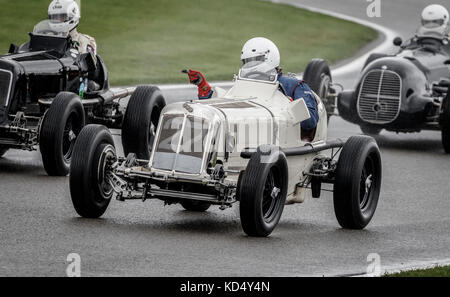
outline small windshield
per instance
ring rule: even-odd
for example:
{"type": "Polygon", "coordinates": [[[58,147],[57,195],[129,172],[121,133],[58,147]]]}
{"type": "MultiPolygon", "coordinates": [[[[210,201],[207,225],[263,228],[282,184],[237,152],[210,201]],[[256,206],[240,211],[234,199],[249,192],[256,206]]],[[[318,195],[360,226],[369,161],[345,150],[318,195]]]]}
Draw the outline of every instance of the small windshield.
{"type": "MultiPolygon", "coordinates": [[[[276,70],[274,69],[268,72],[261,72],[250,69],[244,65],[240,70],[239,73],[239,78],[252,80],[256,80],[270,82],[275,82],[277,79],[278,75],[276,70]]],[[[249,62],[252,63],[254,62],[249,62]]]]}
{"type": "Polygon", "coordinates": [[[42,21],[35,26],[33,32],[34,35],[38,35],[54,37],[64,37],[64,38],[68,36],[69,32],[57,32],[53,30],[50,24],[52,22],[49,20],[46,20],[42,21]]]}

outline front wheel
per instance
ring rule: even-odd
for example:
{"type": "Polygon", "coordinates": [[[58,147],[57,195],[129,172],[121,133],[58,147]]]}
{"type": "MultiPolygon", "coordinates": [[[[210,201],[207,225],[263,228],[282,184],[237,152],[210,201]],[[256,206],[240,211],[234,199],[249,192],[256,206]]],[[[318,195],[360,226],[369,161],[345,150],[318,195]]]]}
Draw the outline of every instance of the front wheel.
{"type": "Polygon", "coordinates": [[[284,153],[274,146],[265,145],[259,147],[257,151],[252,155],[245,171],[240,182],[240,191],[239,195],[240,203],[240,217],[242,226],[245,233],[250,236],[263,237],[269,236],[280,220],[286,200],[288,183],[288,170],[287,161],[284,153]]]}
{"type": "Polygon", "coordinates": [[[122,142],[125,155],[126,156],[130,153],[135,153],[138,158],[147,160],[150,158],[150,154],[156,135],[156,128],[157,128],[161,112],[166,104],[163,96],[159,88],[152,86],[138,86],[129,101],[124,117],[122,128],[122,142]]]}
{"type": "Polygon", "coordinates": [[[68,92],[61,92],[55,98],[46,114],[41,127],[40,134],[40,149],[42,156],[43,164],[46,171],[50,176],[65,176],[69,173],[69,169],[74,145],[78,135],[85,124],[85,116],[83,106],[79,97],[75,94],[68,92]]]}
{"type": "Polygon", "coordinates": [[[87,125],[81,132],[75,145],[72,159],[70,179],[69,182],[72,202],[76,211],[80,216],[88,218],[98,218],[105,212],[109,204],[113,194],[113,190],[111,186],[107,181],[107,175],[111,165],[116,161],[116,153],[112,135],[106,127],[99,125],[87,125]]]}
{"type": "Polygon", "coordinates": [[[334,192],[333,198],[336,217],[341,227],[348,229],[363,229],[371,220],[375,212],[378,202],[381,187],[382,169],[380,151],[375,141],[372,137],[364,136],[351,136],[343,147],[338,163],[335,175],[334,192]]]}

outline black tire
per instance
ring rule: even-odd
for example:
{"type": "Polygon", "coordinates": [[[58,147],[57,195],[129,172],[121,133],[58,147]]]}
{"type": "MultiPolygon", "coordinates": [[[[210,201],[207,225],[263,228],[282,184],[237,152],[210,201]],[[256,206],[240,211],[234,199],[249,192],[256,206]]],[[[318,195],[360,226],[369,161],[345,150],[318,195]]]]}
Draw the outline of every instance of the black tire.
{"type": "Polygon", "coordinates": [[[450,154],[450,87],[449,89],[446,96],[443,101],[441,119],[440,121],[441,127],[442,145],[443,143],[444,150],[446,154],[450,154]]]}
{"type": "Polygon", "coordinates": [[[66,176],[69,172],[71,158],[76,138],[81,131],[85,124],[85,113],[80,99],[76,94],[68,92],[61,92],[55,98],[46,114],[41,127],[40,134],[40,149],[42,156],[44,167],[48,175],[53,176],[66,176]]]}
{"type": "Polygon", "coordinates": [[[364,136],[352,136],[347,141],[342,150],[337,166],[335,177],[333,201],[336,217],[341,227],[348,229],[363,229],[371,220],[375,212],[378,202],[381,185],[382,171],[381,158],[379,149],[375,141],[372,137],[364,136]]]}
{"type": "Polygon", "coordinates": [[[240,216],[242,228],[247,235],[258,237],[265,237],[271,234],[278,223],[282,214],[286,200],[288,183],[288,170],[287,161],[284,153],[274,146],[265,145],[259,147],[256,153],[253,154],[247,166],[240,185],[240,216]],[[278,193],[273,197],[275,188],[277,188],[278,193]]]}
{"type": "Polygon", "coordinates": [[[9,149],[8,148],[0,147],[0,158],[4,156],[5,153],[6,155],[6,153],[9,149]]]}
{"type": "Polygon", "coordinates": [[[308,85],[321,99],[326,108],[327,112],[327,119],[329,119],[334,112],[334,102],[328,102],[328,98],[327,96],[329,89],[330,83],[332,82],[332,78],[329,66],[325,60],[321,59],[313,59],[307,66],[303,76],[303,79],[308,85]]]}
{"type": "Polygon", "coordinates": [[[389,56],[386,54],[377,53],[373,53],[371,54],[370,54],[365,63],[362,69],[364,70],[366,67],[368,65],[372,62],[378,59],[383,58],[389,56]]]}
{"type": "Polygon", "coordinates": [[[360,128],[362,132],[366,135],[373,136],[375,136],[379,135],[382,130],[383,129],[375,126],[369,125],[360,125],[360,128]]]}
{"type": "Polygon", "coordinates": [[[81,132],[76,142],[73,153],[70,176],[69,180],[71,197],[72,202],[76,211],[80,216],[88,218],[97,218],[104,214],[110,202],[113,192],[111,186],[105,182],[104,177],[105,173],[104,170],[107,160],[105,156],[109,155],[115,157],[115,149],[112,135],[106,127],[99,125],[87,125],[81,132]]]}
{"type": "Polygon", "coordinates": [[[185,200],[181,202],[182,207],[186,210],[188,211],[199,212],[203,212],[209,209],[211,205],[210,203],[201,201],[191,200],[185,200]]]}
{"type": "Polygon", "coordinates": [[[357,123],[358,122],[358,118],[357,111],[355,93],[356,91],[350,90],[352,91],[344,91],[340,93],[339,93],[337,101],[337,107],[340,118],[341,117],[345,120],[353,123],[357,123]]]}
{"type": "Polygon", "coordinates": [[[138,159],[149,159],[155,136],[157,127],[162,109],[164,108],[166,104],[163,96],[159,88],[152,86],[138,86],[129,101],[124,117],[122,128],[122,142],[125,155],[126,156],[130,153],[135,153],[138,159]]]}

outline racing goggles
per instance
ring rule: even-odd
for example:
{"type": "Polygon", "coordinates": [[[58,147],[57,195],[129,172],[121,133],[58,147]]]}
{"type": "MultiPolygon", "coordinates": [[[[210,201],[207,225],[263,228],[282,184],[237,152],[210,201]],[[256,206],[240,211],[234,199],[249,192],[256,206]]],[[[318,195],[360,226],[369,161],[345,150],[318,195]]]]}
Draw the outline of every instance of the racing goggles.
{"type": "Polygon", "coordinates": [[[266,61],[266,55],[259,55],[261,56],[252,57],[244,59],[242,59],[243,67],[241,68],[250,68],[258,65],[266,61]]]}
{"type": "Polygon", "coordinates": [[[70,21],[68,14],[52,14],[48,16],[51,23],[62,23],[70,21]]]}
{"type": "Polygon", "coordinates": [[[444,22],[443,18],[438,20],[422,20],[422,26],[426,28],[437,28],[443,26],[444,22]]]}

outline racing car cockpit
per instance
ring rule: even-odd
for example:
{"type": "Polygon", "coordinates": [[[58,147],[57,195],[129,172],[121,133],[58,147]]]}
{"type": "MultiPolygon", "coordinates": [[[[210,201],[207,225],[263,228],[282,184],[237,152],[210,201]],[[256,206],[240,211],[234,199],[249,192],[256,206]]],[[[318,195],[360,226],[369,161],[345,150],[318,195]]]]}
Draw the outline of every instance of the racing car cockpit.
{"type": "MultiPolygon", "coordinates": [[[[53,59],[66,66],[68,62],[61,59],[73,60],[73,65],[77,66],[78,70],[85,73],[88,79],[87,88],[85,93],[87,98],[98,95],[98,92],[108,87],[107,85],[107,73],[103,63],[99,63],[100,57],[95,57],[91,54],[80,54],[77,49],[73,47],[72,41],[69,32],[57,32],[52,29],[49,20],[43,20],[34,27],[33,32],[29,33],[30,40],[19,47],[13,44],[10,46],[9,54],[36,53],[28,58],[22,57],[21,60],[28,59],[37,60],[39,55],[44,59],[53,59]]],[[[69,90],[73,92],[78,92],[80,84],[78,80],[73,82],[73,86],[69,86],[69,90]]]]}
{"type": "Polygon", "coordinates": [[[450,44],[447,38],[438,37],[432,36],[416,36],[402,44],[401,39],[397,42],[401,44],[401,51],[406,50],[415,50],[428,51],[432,53],[438,53],[442,51],[450,55],[450,44]]]}
{"type": "Polygon", "coordinates": [[[12,43],[9,52],[10,54],[35,51],[53,51],[57,54],[62,57],[70,48],[70,41],[69,32],[62,33],[53,31],[49,25],[49,20],[45,20],[40,22],[34,27],[33,32],[29,33],[30,37],[30,41],[23,44],[19,47],[13,44],[12,43]]]}

